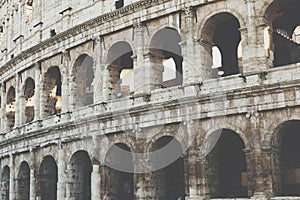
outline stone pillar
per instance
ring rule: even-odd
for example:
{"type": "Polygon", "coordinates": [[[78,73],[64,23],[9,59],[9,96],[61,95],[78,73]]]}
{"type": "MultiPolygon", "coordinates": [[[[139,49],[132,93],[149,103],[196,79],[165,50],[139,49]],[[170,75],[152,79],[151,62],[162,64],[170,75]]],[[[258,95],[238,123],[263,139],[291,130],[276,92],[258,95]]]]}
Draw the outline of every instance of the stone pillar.
{"type": "Polygon", "coordinates": [[[93,68],[95,76],[92,85],[93,85],[94,95],[94,103],[96,104],[102,102],[103,102],[103,86],[102,88],[103,80],[103,69],[101,65],[101,40],[100,36],[96,36],[96,38],[94,42],[95,47],[94,45],[93,62],[94,60],[93,64],[94,64],[93,68]]]}
{"type": "Polygon", "coordinates": [[[101,188],[100,187],[100,179],[101,181],[100,172],[100,166],[98,165],[93,165],[93,170],[91,176],[91,193],[92,197],[91,195],[91,200],[98,200],[102,199],[100,197],[101,188]]]}
{"type": "Polygon", "coordinates": [[[21,92],[22,88],[21,86],[19,74],[16,74],[15,87],[16,85],[15,90],[15,94],[16,92],[15,97],[16,97],[15,99],[16,103],[15,108],[15,122],[14,127],[19,127],[21,124],[21,118],[20,120],[21,112],[21,105],[22,107],[21,102],[22,94],[21,92]]]}
{"type": "Polygon", "coordinates": [[[255,0],[245,0],[247,8],[247,28],[241,27],[242,47],[242,55],[243,53],[242,61],[243,73],[248,74],[260,72],[269,68],[272,66],[273,54],[272,50],[266,42],[268,42],[265,37],[265,31],[268,26],[264,24],[258,24],[262,20],[256,15],[255,8],[255,0]]]}
{"type": "Polygon", "coordinates": [[[36,198],[36,180],[35,173],[35,169],[31,169],[30,172],[30,200],[35,200],[36,198]]]}
{"type": "Polygon", "coordinates": [[[210,193],[211,195],[212,191],[209,191],[208,182],[208,177],[206,169],[207,169],[207,162],[205,157],[200,157],[202,158],[198,158],[198,160],[196,164],[198,176],[199,178],[199,184],[198,188],[200,188],[199,191],[199,200],[205,200],[210,198],[210,193]]]}
{"type": "Polygon", "coordinates": [[[14,200],[15,200],[15,191],[16,193],[15,186],[15,164],[13,155],[11,153],[10,158],[10,177],[9,192],[9,199],[14,200]]]}
{"type": "Polygon", "coordinates": [[[58,163],[57,161],[58,175],[57,192],[57,199],[60,200],[66,199],[65,193],[66,187],[67,182],[66,182],[65,165],[65,154],[64,149],[60,148],[59,147],[58,154],[58,163]]]}
{"type": "Polygon", "coordinates": [[[189,176],[188,186],[189,188],[189,197],[186,199],[191,200],[196,200],[200,199],[200,195],[199,174],[199,161],[197,158],[197,153],[195,150],[195,148],[191,148],[189,152],[188,160],[189,166],[188,170],[189,176]]]}
{"type": "Polygon", "coordinates": [[[145,87],[144,77],[146,76],[145,69],[145,65],[144,58],[143,53],[144,55],[144,32],[145,26],[140,22],[138,22],[134,27],[134,39],[136,47],[135,56],[133,57],[134,63],[134,92],[135,94],[142,93],[146,93],[148,92],[145,87]]]}
{"type": "Polygon", "coordinates": [[[63,56],[62,71],[62,91],[61,97],[62,99],[62,111],[60,112],[64,113],[70,111],[70,105],[69,107],[70,101],[70,74],[68,68],[69,70],[69,52],[64,52],[62,56],[63,56]]]}
{"type": "Polygon", "coordinates": [[[163,58],[158,55],[154,53],[149,52],[145,54],[144,55],[144,64],[145,62],[144,68],[144,72],[145,76],[144,77],[143,92],[145,93],[149,93],[153,90],[159,88],[161,88],[162,80],[162,75],[164,68],[162,61],[163,58]]]}
{"type": "Polygon", "coordinates": [[[186,41],[182,41],[180,44],[182,49],[183,65],[182,63],[183,73],[183,85],[191,84],[192,83],[196,83],[200,81],[206,80],[210,78],[212,73],[211,70],[212,63],[211,52],[211,46],[204,42],[200,39],[194,39],[194,18],[192,12],[192,8],[188,7],[189,8],[184,9],[185,18],[182,32],[186,34],[186,41]]]}
{"type": "Polygon", "coordinates": [[[41,90],[42,87],[40,86],[42,85],[41,74],[40,63],[36,66],[35,67],[35,85],[34,102],[34,120],[40,120],[41,118],[41,111],[40,104],[41,90]]]}
{"type": "Polygon", "coordinates": [[[1,132],[5,132],[6,130],[6,98],[5,83],[2,83],[1,86],[1,109],[2,107],[1,112],[1,132]]]}

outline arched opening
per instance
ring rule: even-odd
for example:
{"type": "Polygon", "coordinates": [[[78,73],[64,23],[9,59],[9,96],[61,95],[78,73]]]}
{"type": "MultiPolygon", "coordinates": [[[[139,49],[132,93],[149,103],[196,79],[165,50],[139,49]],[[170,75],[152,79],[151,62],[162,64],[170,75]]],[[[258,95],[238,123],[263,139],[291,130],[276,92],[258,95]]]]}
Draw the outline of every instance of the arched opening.
{"type": "Polygon", "coordinates": [[[90,200],[91,198],[91,180],[92,164],[89,156],[87,152],[83,151],[79,151],[72,155],[70,162],[70,172],[69,176],[70,184],[70,197],[75,199],[76,200],[90,200]]]}
{"type": "Polygon", "coordinates": [[[34,99],[35,87],[35,83],[33,79],[32,78],[28,78],[25,82],[24,96],[25,100],[25,115],[26,123],[33,121],[34,117],[34,99]]]}
{"type": "Polygon", "coordinates": [[[44,115],[44,116],[48,116],[56,114],[59,114],[61,111],[61,76],[60,69],[56,66],[54,67],[50,67],[46,73],[44,78],[43,89],[44,115]]]}
{"type": "Polygon", "coordinates": [[[16,199],[23,200],[29,200],[30,195],[30,170],[29,166],[27,162],[23,161],[20,166],[17,178],[17,194],[18,198],[16,199]]]}
{"type": "Polygon", "coordinates": [[[210,55],[207,55],[212,57],[213,62],[217,62],[218,65],[213,65],[213,77],[217,76],[227,76],[237,74],[240,72],[239,68],[238,49],[241,39],[241,35],[239,30],[240,28],[240,24],[237,18],[231,14],[226,12],[224,12],[215,15],[208,19],[203,28],[202,36],[206,43],[211,45],[210,49],[211,49],[210,55]],[[221,67],[219,64],[221,63],[221,67]]]}
{"type": "Polygon", "coordinates": [[[118,9],[122,8],[124,5],[124,0],[118,0],[116,1],[115,2],[115,8],[118,9]]]}
{"type": "Polygon", "coordinates": [[[295,29],[293,33],[293,41],[298,44],[300,44],[300,25],[298,25],[295,29]]]}
{"type": "Polygon", "coordinates": [[[278,186],[276,195],[285,196],[300,196],[300,159],[299,155],[300,147],[299,143],[300,139],[299,129],[300,127],[300,121],[289,121],[284,123],[280,125],[275,136],[276,138],[274,145],[275,149],[279,150],[277,154],[275,155],[275,159],[274,163],[278,163],[273,167],[275,167],[274,172],[280,176],[278,182],[282,183],[278,185],[278,186]]]}
{"type": "Polygon", "coordinates": [[[295,63],[300,62],[300,56],[299,58],[300,51],[299,44],[294,40],[296,28],[300,25],[300,14],[299,10],[300,2],[297,0],[274,0],[267,9],[265,16],[268,22],[270,27],[272,27],[273,31],[273,41],[274,55],[274,59],[273,63],[274,67],[286,65],[295,63]]]}
{"type": "Polygon", "coordinates": [[[93,86],[92,84],[94,79],[93,60],[90,56],[89,56],[85,54],[80,56],[79,56],[75,62],[74,66],[73,75],[74,86],[73,91],[74,93],[75,107],[80,107],[93,104],[94,100],[93,99],[94,92],[93,94],[93,86]]]}
{"type": "Polygon", "coordinates": [[[10,168],[7,166],[5,166],[2,171],[1,182],[1,199],[4,200],[9,200],[9,193],[10,177],[10,168]]]}
{"type": "Polygon", "coordinates": [[[11,86],[8,91],[7,95],[6,104],[6,109],[7,125],[9,129],[13,129],[13,128],[15,124],[15,113],[16,99],[16,95],[15,88],[11,86]]]}
{"type": "Polygon", "coordinates": [[[222,129],[215,132],[210,135],[215,139],[209,140],[210,144],[215,146],[208,148],[213,150],[208,153],[207,157],[209,173],[208,178],[209,176],[208,182],[210,194],[211,198],[235,198],[248,197],[247,180],[247,168],[246,159],[244,151],[245,146],[241,138],[234,132],[226,129],[222,129]],[[214,136],[220,133],[219,137],[214,136]]]}
{"type": "Polygon", "coordinates": [[[134,90],[133,85],[133,61],[132,57],[133,53],[131,46],[126,42],[118,42],[115,44],[109,49],[107,61],[109,74],[108,86],[109,92],[109,98],[112,99],[123,97],[129,95],[134,90]]]}
{"type": "Polygon", "coordinates": [[[181,52],[181,48],[179,44],[181,42],[181,38],[177,30],[170,28],[163,28],[156,33],[151,40],[150,47],[151,58],[152,68],[155,69],[156,75],[155,73],[157,84],[164,88],[169,87],[180,85],[182,84],[182,61],[183,61],[181,52]]]}
{"type": "Polygon", "coordinates": [[[126,200],[134,200],[133,187],[133,161],[132,154],[128,146],[124,144],[118,143],[109,148],[108,153],[107,151],[105,158],[106,172],[106,186],[105,188],[108,196],[113,200],[117,200],[121,199],[126,200]]]}
{"type": "Polygon", "coordinates": [[[156,194],[155,198],[160,199],[185,199],[184,165],[184,161],[182,157],[183,153],[182,147],[178,141],[174,138],[169,136],[165,136],[156,141],[152,148],[151,153],[150,160],[152,169],[153,183],[153,188],[156,188],[156,194]]]}
{"type": "Polygon", "coordinates": [[[51,156],[45,156],[43,160],[40,167],[39,172],[39,191],[41,200],[56,200],[57,198],[57,184],[58,176],[57,169],[57,165],[53,157],[51,156]]]}

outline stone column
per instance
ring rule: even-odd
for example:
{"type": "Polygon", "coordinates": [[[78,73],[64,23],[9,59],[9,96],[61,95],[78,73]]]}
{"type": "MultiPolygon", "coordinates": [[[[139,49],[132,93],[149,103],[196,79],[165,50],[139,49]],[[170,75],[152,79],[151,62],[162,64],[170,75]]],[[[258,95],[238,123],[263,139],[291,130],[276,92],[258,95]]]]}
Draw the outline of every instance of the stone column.
{"type": "Polygon", "coordinates": [[[71,109],[69,105],[70,103],[70,74],[68,68],[69,70],[69,52],[64,52],[62,56],[63,56],[62,71],[62,91],[61,97],[62,99],[62,111],[60,112],[64,113],[70,111],[70,109],[71,109]]]}
{"type": "Polygon", "coordinates": [[[21,112],[21,95],[22,97],[21,89],[22,91],[20,80],[19,74],[16,74],[15,87],[16,85],[15,90],[15,94],[16,92],[15,97],[16,97],[15,99],[16,103],[15,108],[15,122],[14,127],[19,127],[21,124],[21,118],[20,120],[21,112]]]}
{"type": "Polygon", "coordinates": [[[197,153],[194,148],[191,148],[189,152],[188,160],[189,166],[188,170],[189,176],[188,186],[189,188],[189,197],[186,199],[191,200],[196,200],[200,199],[200,193],[199,188],[200,190],[199,181],[199,162],[197,158],[197,153]]]}
{"type": "Polygon", "coordinates": [[[1,109],[2,107],[1,112],[1,132],[5,132],[6,130],[6,98],[5,83],[2,83],[1,86],[1,109]]]}
{"type": "Polygon", "coordinates": [[[255,0],[245,0],[247,8],[247,28],[241,27],[242,47],[242,55],[243,53],[242,61],[243,73],[248,74],[260,72],[269,68],[274,64],[272,64],[273,56],[273,52],[269,45],[265,43],[268,42],[265,37],[265,32],[268,26],[264,24],[258,24],[263,22],[262,21],[259,16],[256,15],[255,8],[255,0]]]}
{"type": "Polygon", "coordinates": [[[13,155],[11,153],[10,158],[10,176],[9,191],[9,196],[10,198],[8,199],[15,200],[15,191],[16,193],[15,186],[15,164],[13,155]]]}
{"type": "Polygon", "coordinates": [[[36,180],[35,173],[35,169],[31,169],[30,172],[30,200],[35,200],[36,198],[36,180]]]}
{"type": "Polygon", "coordinates": [[[98,165],[93,165],[93,170],[91,176],[91,193],[92,197],[91,195],[91,200],[98,200],[102,199],[99,197],[101,196],[100,191],[101,193],[100,182],[101,179],[100,174],[100,166],[98,165]]]}
{"type": "Polygon", "coordinates": [[[94,48],[93,59],[94,63],[93,68],[95,76],[92,85],[93,85],[94,95],[94,103],[96,104],[102,102],[103,102],[103,86],[102,88],[103,80],[103,69],[101,65],[101,40],[100,36],[96,36],[96,38],[94,42],[94,48]]]}
{"type": "Polygon", "coordinates": [[[59,147],[58,154],[58,163],[57,161],[58,175],[57,192],[57,199],[60,200],[66,199],[65,193],[66,187],[67,182],[66,182],[65,165],[65,154],[64,149],[60,148],[59,147]]]}
{"type": "Polygon", "coordinates": [[[144,58],[143,53],[144,55],[144,31],[145,27],[141,22],[137,22],[134,27],[134,40],[136,47],[135,56],[133,57],[134,63],[134,93],[137,94],[142,93],[146,93],[148,92],[145,87],[144,77],[146,76],[145,69],[145,65],[144,58]]]}
{"type": "Polygon", "coordinates": [[[199,191],[199,199],[204,200],[209,199],[212,192],[212,191],[209,190],[208,183],[207,170],[206,172],[207,166],[207,162],[205,157],[200,157],[199,159],[198,157],[197,165],[196,165],[199,178],[199,184],[198,188],[200,188],[199,191]]]}
{"type": "Polygon", "coordinates": [[[41,92],[41,84],[42,86],[41,74],[40,63],[36,66],[35,67],[35,85],[34,102],[34,120],[40,120],[41,114],[40,102],[41,92]]]}

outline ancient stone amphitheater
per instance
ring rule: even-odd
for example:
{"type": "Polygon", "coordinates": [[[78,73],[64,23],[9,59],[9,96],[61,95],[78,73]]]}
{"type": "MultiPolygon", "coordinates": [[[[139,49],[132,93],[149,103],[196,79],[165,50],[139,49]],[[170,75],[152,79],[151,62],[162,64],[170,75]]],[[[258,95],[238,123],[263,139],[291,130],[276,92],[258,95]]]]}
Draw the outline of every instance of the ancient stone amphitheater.
{"type": "Polygon", "coordinates": [[[8,200],[134,200],[150,200],[259,199],[300,199],[300,26],[300,0],[117,0],[0,0],[0,32],[1,46],[0,59],[1,113],[0,158],[1,200],[8,200]]]}

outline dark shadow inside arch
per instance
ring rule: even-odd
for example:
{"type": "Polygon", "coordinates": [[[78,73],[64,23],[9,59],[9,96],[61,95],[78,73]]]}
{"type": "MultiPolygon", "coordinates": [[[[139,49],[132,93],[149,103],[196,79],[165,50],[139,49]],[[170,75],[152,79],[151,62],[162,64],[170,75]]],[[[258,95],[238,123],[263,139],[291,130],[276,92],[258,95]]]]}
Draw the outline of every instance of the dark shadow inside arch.
{"type": "Polygon", "coordinates": [[[29,123],[29,122],[33,121],[34,117],[34,99],[33,99],[35,91],[35,83],[33,79],[31,78],[27,78],[25,82],[24,94],[25,102],[25,123],[29,123]]]}
{"type": "Polygon", "coordinates": [[[29,166],[27,162],[23,161],[20,166],[19,171],[17,177],[17,199],[22,200],[29,200],[30,198],[30,170],[29,166]]]}
{"type": "Polygon", "coordinates": [[[16,97],[16,93],[15,88],[11,86],[8,91],[7,95],[6,104],[6,109],[7,125],[9,129],[13,129],[13,128],[15,125],[15,115],[16,97]]]}
{"type": "Polygon", "coordinates": [[[277,195],[284,196],[300,196],[300,159],[299,155],[300,149],[300,136],[299,131],[300,125],[300,121],[293,120],[284,123],[279,126],[278,131],[276,135],[274,135],[278,137],[275,142],[274,147],[279,150],[274,152],[278,152],[275,156],[274,162],[277,163],[274,170],[278,176],[280,184],[277,189],[277,195]]]}
{"type": "Polygon", "coordinates": [[[163,87],[170,87],[180,85],[182,84],[182,64],[183,60],[181,50],[180,44],[181,40],[181,37],[177,30],[168,27],[160,30],[155,34],[151,40],[150,47],[150,51],[152,59],[151,58],[152,67],[156,69],[162,73],[157,73],[158,77],[158,81],[157,84],[159,84],[163,87]]]}
{"type": "MultiPolygon", "coordinates": [[[[245,146],[241,138],[234,132],[230,130],[226,129],[222,129],[221,135],[210,153],[207,155],[208,167],[208,184],[211,198],[239,198],[248,197],[247,182],[247,168],[246,159],[244,151],[245,146]]],[[[219,135],[219,130],[215,132],[219,135]]]]}
{"type": "Polygon", "coordinates": [[[270,27],[272,27],[273,31],[273,39],[274,57],[274,61],[273,63],[274,67],[286,65],[300,62],[300,56],[299,58],[300,51],[300,47],[299,43],[295,39],[295,32],[296,27],[300,25],[300,11],[299,13],[300,2],[297,0],[274,0],[271,4],[267,9],[265,15],[270,27]]]}
{"type": "Polygon", "coordinates": [[[117,42],[109,49],[107,58],[107,62],[109,73],[109,84],[111,84],[109,95],[111,99],[120,98],[126,96],[128,96],[133,90],[132,86],[129,82],[133,82],[133,58],[132,60],[133,52],[131,46],[126,42],[117,42]]]}
{"type": "Polygon", "coordinates": [[[10,168],[7,166],[5,166],[2,171],[1,186],[1,199],[4,200],[9,200],[9,195],[10,179],[10,168]]]}
{"type": "Polygon", "coordinates": [[[43,100],[44,104],[43,112],[44,116],[48,116],[56,114],[59,114],[61,111],[61,91],[62,87],[61,74],[59,67],[55,66],[54,67],[50,67],[46,73],[45,74],[43,86],[43,97],[42,102],[43,100]]]}
{"type": "Polygon", "coordinates": [[[133,183],[133,159],[132,154],[128,146],[124,144],[118,143],[111,146],[105,156],[106,176],[106,196],[113,200],[117,200],[121,199],[126,200],[134,200],[133,183]]]}
{"type": "Polygon", "coordinates": [[[227,12],[223,12],[218,14],[217,14],[208,19],[203,28],[202,34],[203,38],[210,46],[210,55],[213,59],[212,51],[213,47],[217,47],[221,54],[221,66],[215,66],[219,68],[213,70],[213,77],[234,75],[240,73],[239,67],[238,52],[238,46],[241,40],[240,28],[240,24],[237,18],[231,14],[227,12]]]}
{"type": "Polygon", "coordinates": [[[40,166],[39,175],[39,191],[41,200],[56,200],[57,198],[57,182],[58,178],[57,167],[56,163],[53,157],[51,156],[45,156],[40,166]]]}
{"type": "Polygon", "coordinates": [[[74,91],[75,107],[79,107],[93,104],[94,100],[94,96],[92,83],[94,79],[93,60],[90,56],[89,56],[85,54],[80,56],[76,59],[73,69],[74,68],[73,72],[74,78],[74,91]]]}
{"type": "Polygon", "coordinates": [[[70,184],[70,197],[75,200],[91,200],[91,180],[92,164],[89,156],[87,152],[83,151],[78,151],[72,155],[70,162],[70,172],[69,176],[70,184]]]}
{"type": "Polygon", "coordinates": [[[182,148],[180,144],[175,138],[169,136],[165,136],[156,141],[151,151],[150,161],[153,172],[152,171],[152,176],[153,188],[156,188],[156,192],[155,197],[159,199],[185,199],[185,194],[184,161],[182,157],[183,153],[182,148]]]}

